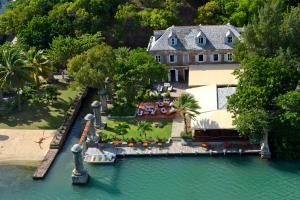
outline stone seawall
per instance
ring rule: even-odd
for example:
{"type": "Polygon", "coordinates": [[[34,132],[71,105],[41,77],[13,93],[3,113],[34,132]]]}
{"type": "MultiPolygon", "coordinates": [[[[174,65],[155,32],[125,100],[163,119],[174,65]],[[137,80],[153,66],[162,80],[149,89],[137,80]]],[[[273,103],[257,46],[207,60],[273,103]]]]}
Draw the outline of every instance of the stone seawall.
{"type": "Polygon", "coordinates": [[[75,98],[72,103],[72,104],[66,113],[66,116],[61,126],[57,131],[53,139],[50,144],[50,148],[47,154],[40,165],[37,168],[33,175],[33,179],[41,179],[45,178],[46,175],[51,166],[59,152],[62,149],[66,139],[72,126],[75,121],[79,111],[82,105],[82,103],[86,97],[88,92],[88,88],[84,89],[82,89],[75,98]]]}

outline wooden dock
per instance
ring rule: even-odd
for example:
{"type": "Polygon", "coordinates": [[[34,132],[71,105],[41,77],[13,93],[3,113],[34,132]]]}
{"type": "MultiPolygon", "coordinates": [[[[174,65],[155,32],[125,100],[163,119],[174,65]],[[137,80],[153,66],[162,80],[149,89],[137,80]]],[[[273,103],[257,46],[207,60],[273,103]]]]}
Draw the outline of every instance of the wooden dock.
{"type": "Polygon", "coordinates": [[[222,148],[216,148],[208,149],[198,146],[186,146],[181,144],[183,143],[179,142],[174,142],[170,144],[170,145],[162,147],[156,147],[152,146],[146,147],[147,148],[141,146],[133,147],[105,147],[100,149],[116,154],[118,156],[137,156],[156,155],[160,156],[167,155],[205,155],[224,154],[222,155],[231,154],[259,154],[261,149],[257,148],[250,148],[246,149],[230,148],[226,149],[222,148]]]}
{"type": "Polygon", "coordinates": [[[48,170],[51,166],[55,159],[57,154],[58,154],[59,150],[60,149],[49,149],[49,150],[44,158],[44,159],[40,165],[38,167],[33,175],[33,179],[43,179],[46,175],[48,171],[48,170]]]}

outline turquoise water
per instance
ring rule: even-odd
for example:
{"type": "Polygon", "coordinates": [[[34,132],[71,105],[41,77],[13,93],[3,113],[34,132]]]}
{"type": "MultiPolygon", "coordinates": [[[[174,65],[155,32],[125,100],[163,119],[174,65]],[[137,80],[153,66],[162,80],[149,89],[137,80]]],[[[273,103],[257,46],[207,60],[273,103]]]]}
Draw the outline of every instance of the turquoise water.
{"type": "Polygon", "coordinates": [[[300,199],[300,162],[270,161],[261,160],[256,156],[228,156],[210,157],[206,156],[198,157],[159,157],[127,158],[121,159],[114,165],[87,165],[91,178],[89,184],[83,187],[71,185],[71,172],[73,168],[72,155],[69,149],[79,139],[81,123],[83,114],[77,119],[67,143],[57,159],[45,180],[41,181],[34,181],[30,178],[35,169],[13,166],[0,166],[0,199],[6,200],[17,199],[39,200],[49,199],[53,200],[68,199],[131,200],[160,200],[204,199],[217,200],[223,199],[240,200],[274,200],[278,199],[283,200],[295,200],[300,199]]]}

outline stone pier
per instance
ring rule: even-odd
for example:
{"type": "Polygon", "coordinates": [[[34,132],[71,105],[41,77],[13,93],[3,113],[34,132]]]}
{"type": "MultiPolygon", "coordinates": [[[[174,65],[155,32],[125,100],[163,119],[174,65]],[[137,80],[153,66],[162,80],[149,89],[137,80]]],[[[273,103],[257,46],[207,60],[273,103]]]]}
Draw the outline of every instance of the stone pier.
{"type": "Polygon", "coordinates": [[[107,113],[108,109],[106,100],[107,94],[106,90],[102,89],[104,90],[101,90],[99,91],[101,104],[102,109],[101,109],[103,113],[107,113]]]}
{"type": "Polygon", "coordinates": [[[82,146],[78,144],[75,144],[71,149],[72,152],[74,157],[74,167],[75,167],[72,172],[72,183],[75,184],[85,184],[88,182],[89,176],[86,169],[85,169],[83,165],[82,150],[82,146]]]}
{"type": "Polygon", "coordinates": [[[98,101],[94,101],[91,105],[91,106],[93,110],[95,121],[95,126],[96,128],[100,128],[101,126],[101,103],[98,101]]]}
{"type": "Polygon", "coordinates": [[[261,144],[261,158],[264,159],[269,159],[271,158],[271,154],[270,149],[268,143],[268,130],[265,130],[264,136],[263,140],[261,144]]]}
{"type": "Polygon", "coordinates": [[[89,123],[90,125],[88,129],[87,138],[87,143],[98,143],[99,139],[99,137],[100,136],[96,135],[96,129],[94,125],[94,116],[91,114],[87,114],[84,119],[87,121],[91,122],[89,123]]]}

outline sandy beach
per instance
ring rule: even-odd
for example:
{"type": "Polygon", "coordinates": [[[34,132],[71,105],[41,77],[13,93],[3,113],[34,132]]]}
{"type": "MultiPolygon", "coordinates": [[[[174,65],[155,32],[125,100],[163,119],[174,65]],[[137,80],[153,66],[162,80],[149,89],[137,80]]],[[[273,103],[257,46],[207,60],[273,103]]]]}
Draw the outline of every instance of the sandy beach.
{"type": "Polygon", "coordinates": [[[55,130],[34,130],[12,129],[0,129],[0,164],[9,164],[32,165],[37,165],[41,161],[42,161],[47,152],[49,148],[50,143],[55,134],[55,130]],[[37,143],[42,140],[40,139],[43,138],[41,143],[37,143]]]}

